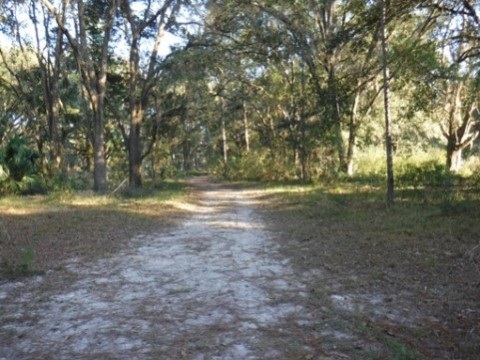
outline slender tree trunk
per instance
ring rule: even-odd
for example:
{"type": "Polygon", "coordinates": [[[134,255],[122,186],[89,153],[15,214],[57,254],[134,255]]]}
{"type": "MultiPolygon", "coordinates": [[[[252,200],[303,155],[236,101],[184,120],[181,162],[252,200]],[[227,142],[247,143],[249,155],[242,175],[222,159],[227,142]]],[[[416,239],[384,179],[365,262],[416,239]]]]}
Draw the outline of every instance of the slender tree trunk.
{"type": "Polygon", "coordinates": [[[304,106],[302,104],[302,108],[300,116],[300,149],[301,171],[301,178],[302,182],[309,182],[308,159],[308,150],[306,122],[306,118],[304,106]]]}
{"type": "Polygon", "coordinates": [[[138,188],[142,186],[141,170],[142,156],[141,128],[144,120],[144,108],[142,103],[142,99],[138,99],[137,95],[139,71],[139,59],[138,40],[137,38],[132,41],[130,56],[130,104],[130,129],[128,141],[129,167],[129,182],[130,186],[138,188]]]}
{"type": "Polygon", "coordinates": [[[191,171],[192,169],[192,162],[193,164],[192,157],[192,146],[191,142],[188,140],[183,143],[182,149],[183,155],[183,170],[187,172],[191,171]]]}
{"type": "Polygon", "coordinates": [[[343,171],[344,169],[349,177],[354,175],[354,157],[356,144],[357,128],[357,116],[358,106],[360,99],[360,90],[358,90],[355,95],[352,110],[350,117],[349,124],[349,135],[347,147],[347,152],[343,171]]]}
{"type": "MultiPolygon", "coordinates": [[[[56,32],[57,34],[55,45],[53,45],[50,33],[51,29],[46,14],[44,14],[43,21],[43,31],[45,35],[46,46],[50,48],[54,47],[54,55],[53,62],[49,53],[43,55],[43,46],[40,39],[40,34],[38,26],[40,20],[37,16],[37,4],[32,1],[30,5],[30,17],[32,21],[37,49],[36,53],[40,71],[42,76],[42,85],[43,89],[49,141],[49,161],[48,172],[52,175],[62,169],[62,142],[59,134],[60,118],[60,99],[58,93],[58,86],[62,64],[62,60],[63,32],[59,26],[56,32]]],[[[64,0],[62,4],[62,13],[61,18],[62,26],[65,26],[66,16],[66,8],[67,4],[64,0]]]]}
{"type": "Polygon", "coordinates": [[[106,191],[107,187],[107,169],[105,149],[104,128],[104,116],[103,101],[97,101],[97,107],[94,112],[93,130],[94,140],[93,146],[94,154],[94,190],[98,192],[102,192],[106,191]]]}
{"type": "MultiPolygon", "coordinates": [[[[117,0],[111,0],[107,12],[107,16],[101,50],[100,64],[99,68],[96,72],[93,59],[87,60],[87,55],[84,59],[86,59],[88,79],[91,85],[90,90],[93,95],[93,100],[96,104],[94,120],[94,191],[103,192],[107,190],[107,166],[105,146],[105,99],[107,87],[108,49],[110,41],[113,24],[117,8],[117,0]]],[[[81,46],[86,56],[88,47],[85,45],[81,46]]],[[[82,42],[86,42],[85,34],[82,34],[82,42]]]]}
{"type": "Polygon", "coordinates": [[[387,186],[386,203],[388,207],[394,204],[394,182],[393,159],[393,152],[391,132],[390,98],[390,89],[388,61],[387,56],[388,52],[387,45],[386,12],[387,9],[386,0],[380,0],[381,10],[381,24],[382,62],[384,89],[385,136],[386,152],[387,174],[387,186]]]}
{"type": "Polygon", "coordinates": [[[245,150],[247,154],[250,152],[250,140],[249,127],[249,123],[247,111],[246,103],[244,100],[243,105],[243,114],[244,130],[245,146],[245,150]]]}
{"type": "MultiPolygon", "coordinates": [[[[52,77],[51,110],[52,117],[50,123],[50,133],[51,133],[53,148],[56,168],[62,169],[62,162],[63,142],[59,134],[60,130],[60,98],[58,94],[58,85],[62,68],[62,60],[64,36],[62,31],[59,27],[57,30],[57,37],[55,46],[54,65],[54,72],[52,77]]],[[[66,3],[62,3],[62,21],[65,25],[66,17],[66,3]]]]}
{"type": "Polygon", "coordinates": [[[226,125],[224,117],[222,116],[221,124],[222,138],[222,145],[223,159],[225,168],[226,168],[228,161],[228,147],[227,140],[226,125]]]}
{"type": "Polygon", "coordinates": [[[337,90],[336,81],[335,68],[333,64],[329,64],[328,81],[328,88],[331,111],[331,115],[333,118],[333,126],[335,137],[335,147],[337,151],[340,166],[338,167],[341,169],[343,164],[345,164],[345,151],[342,133],[342,121],[340,111],[340,107],[337,90]]]}
{"type": "Polygon", "coordinates": [[[138,188],[142,186],[141,166],[142,146],[140,136],[141,125],[143,121],[143,111],[140,105],[136,105],[138,106],[134,106],[133,111],[131,115],[131,119],[129,139],[128,143],[129,147],[129,185],[138,188]]]}

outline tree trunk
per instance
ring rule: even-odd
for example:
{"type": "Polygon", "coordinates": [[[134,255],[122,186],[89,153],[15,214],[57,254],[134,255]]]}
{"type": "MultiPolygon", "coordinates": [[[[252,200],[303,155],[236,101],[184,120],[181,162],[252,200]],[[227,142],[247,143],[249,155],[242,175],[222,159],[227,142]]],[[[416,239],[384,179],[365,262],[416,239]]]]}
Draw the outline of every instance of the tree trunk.
{"type": "Polygon", "coordinates": [[[452,136],[448,139],[446,161],[447,168],[450,171],[454,173],[458,172],[461,168],[462,164],[462,147],[458,147],[457,141],[455,137],[452,136]]]}
{"type": "MultiPolygon", "coordinates": [[[[40,20],[37,16],[37,4],[33,2],[30,5],[30,19],[32,20],[36,44],[37,48],[36,53],[41,74],[48,133],[49,145],[49,159],[47,172],[52,175],[62,170],[62,143],[59,135],[60,117],[60,99],[58,93],[58,86],[62,64],[62,59],[63,33],[60,26],[55,32],[57,37],[55,45],[52,44],[50,22],[44,16],[43,21],[43,32],[45,35],[46,47],[50,48],[55,47],[53,62],[50,53],[44,54],[42,49],[45,45],[41,44],[39,26],[40,20]]],[[[62,13],[61,18],[62,26],[64,26],[66,21],[66,2],[62,2],[62,13]]]]}
{"type": "Polygon", "coordinates": [[[393,158],[393,151],[391,134],[390,101],[390,83],[389,79],[390,75],[389,72],[387,54],[388,54],[387,43],[386,16],[386,0],[380,0],[381,10],[381,32],[382,54],[382,64],[384,88],[384,105],[385,127],[386,160],[387,166],[387,186],[386,203],[388,207],[394,204],[394,181],[393,158]]]}
{"type": "Polygon", "coordinates": [[[221,124],[222,138],[222,144],[223,160],[225,168],[226,168],[228,160],[228,146],[227,141],[226,126],[224,117],[222,116],[221,124]]]}
{"type": "Polygon", "coordinates": [[[330,113],[333,119],[333,128],[335,137],[334,144],[338,154],[339,164],[340,164],[339,169],[341,169],[343,163],[345,165],[345,150],[343,142],[342,129],[342,121],[340,111],[340,107],[337,90],[336,81],[335,68],[333,64],[329,64],[328,79],[328,83],[329,105],[331,109],[330,113]]]}
{"type": "Polygon", "coordinates": [[[131,115],[131,119],[129,139],[128,143],[129,147],[129,182],[130,186],[138,188],[142,186],[141,166],[142,160],[142,146],[140,136],[140,132],[141,126],[143,119],[143,111],[140,107],[142,106],[140,105],[135,106],[131,115]]]}
{"type": "Polygon", "coordinates": [[[104,132],[104,114],[102,102],[99,102],[97,106],[98,106],[94,113],[94,119],[93,123],[94,129],[93,133],[94,135],[94,178],[94,191],[101,192],[106,191],[107,187],[107,169],[105,149],[104,132]]]}
{"type": "Polygon", "coordinates": [[[446,166],[448,170],[455,173],[461,169],[462,163],[462,151],[476,140],[480,134],[480,113],[476,103],[471,103],[469,110],[465,110],[467,107],[462,96],[462,91],[464,87],[464,83],[450,84],[450,96],[447,104],[448,110],[448,116],[446,129],[444,129],[444,135],[447,139],[446,156],[446,166]]]}
{"type": "Polygon", "coordinates": [[[130,114],[130,133],[128,142],[129,162],[129,173],[130,186],[137,187],[142,187],[141,169],[143,160],[151,149],[151,147],[146,147],[147,153],[143,154],[143,140],[141,137],[141,129],[144,124],[145,111],[148,107],[149,103],[150,90],[154,84],[154,80],[158,63],[158,54],[163,36],[168,27],[175,25],[175,17],[183,3],[182,1],[168,0],[163,2],[163,6],[155,12],[151,14],[145,13],[143,19],[136,16],[133,10],[131,1],[127,0],[122,0],[120,4],[130,28],[130,35],[129,80],[130,114]],[[150,53],[146,72],[142,74],[140,70],[140,43],[142,38],[150,36],[149,31],[156,26],[156,33],[150,53]],[[168,15],[169,8],[171,11],[168,15]]]}
{"type": "Polygon", "coordinates": [[[358,89],[355,94],[355,95],[349,122],[349,134],[347,148],[347,152],[343,169],[349,177],[354,176],[354,158],[356,142],[357,130],[358,126],[357,125],[357,116],[358,106],[360,99],[360,89],[358,89]]]}
{"type": "Polygon", "coordinates": [[[305,110],[302,105],[302,110],[300,116],[300,149],[301,171],[301,178],[302,182],[309,182],[308,163],[308,148],[306,128],[306,119],[305,110]]]}
{"type": "Polygon", "coordinates": [[[356,132],[351,130],[350,129],[349,136],[348,145],[346,158],[345,163],[345,169],[347,176],[351,177],[354,175],[355,171],[355,167],[354,158],[355,152],[356,132]]]}
{"type": "Polygon", "coordinates": [[[182,149],[183,155],[183,170],[187,172],[191,171],[192,169],[192,153],[191,144],[188,140],[183,143],[182,149]]]}
{"type": "Polygon", "coordinates": [[[249,123],[247,113],[246,103],[244,100],[243,105],[243,116],[244,128],[245,148],[245,152],[248,154],[250,151],[250,142],[249,127],[249,123]]]}

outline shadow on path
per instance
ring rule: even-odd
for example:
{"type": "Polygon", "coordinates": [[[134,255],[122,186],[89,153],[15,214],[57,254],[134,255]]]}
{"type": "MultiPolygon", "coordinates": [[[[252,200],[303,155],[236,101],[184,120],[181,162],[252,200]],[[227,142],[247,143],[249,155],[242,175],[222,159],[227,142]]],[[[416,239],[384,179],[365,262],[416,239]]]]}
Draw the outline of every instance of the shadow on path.
{"type": "Polygon", "coordinates": [[[44,276],[1,285],[0,290],[0,359],[63,358],[108,358],[121,359],[144,358],[169,359],[287,359],[294,346],[296,355],[314,353],[314,349],[305,344],[305,334],[296,332],[311,321],[308,313],[297,299],[307,296],[303,279],[290,268],[288,261],[280,256],[276,245],[271,241],[253,205],[259,194],[250,190],[241,190],[211,183],[205,178],[195,178],[188,183],[194,188],[195,205],[190,216],[185,218],[182,225],[170,232],[137,236],[129,247],[113,257],[90,264],[84,264],[77,260],[70,261],[62,271],[55,271],[44,276]]]}

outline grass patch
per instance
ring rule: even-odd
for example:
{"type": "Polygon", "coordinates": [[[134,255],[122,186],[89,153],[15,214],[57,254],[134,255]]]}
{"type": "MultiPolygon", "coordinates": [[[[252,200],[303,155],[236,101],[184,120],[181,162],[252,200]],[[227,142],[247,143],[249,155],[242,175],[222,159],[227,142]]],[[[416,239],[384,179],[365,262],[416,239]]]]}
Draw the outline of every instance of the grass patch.
{"type": "Polygon", "coordinates": [[[173,225],[181,210],[171,205],[171,201],[183,199],[188,191],[183,183],[165,183],[151,190],[114,196],[100,196],[88,191],[82,192],[60,191],[40,196],[6,197],[0,199],[0,262],[3,276],[14,277],[40,272],[60,266],[63,260],[73,257],[80,257],[90,260],[114,253],[136,234],[152,232],[173,225]]]}
{"type": "MultiPolygon", "coordinates": [[[[480,187],[467,181],[442,184],[439,180],[434,186],[410,187],[407,181],[403,187],[397,189],[396,205],[388,209],[385,205],[385,189],[363,180],[358,182],[351,180],[338,183],[297,186],[293,185],[267,188],[265,198],[271,204],[266,208],[265,215],[283,251],[302,272],[321,268],[324,289],[310,292],[312,304],[324,303],[326,294],[342,293],[351,295],[367,317],[381,329],[384,323],[395,324],[395,336],[375,336],[376,341],[381,344],[383,356],[394,359],[451,358],[474,359],[480,350],[480,306],[478,299],[480,295],[480,252],[479,241],[480,187]],[[379,302],[368,301],[370,295],[378,296],[379,302]],[[419,331],[425,336],[417,337],[419,331]],[[469,340],[465,343],[466,333],[469,340]]],[[[371,337],[356,326],[352,316],[349,325],[357,335],[366,339],[371,337]]],[[[334,321],[339,312],[333,311],[323,321],[334,321]]],[[[369,358],[365,351],[361,357],[369,358]]]]}

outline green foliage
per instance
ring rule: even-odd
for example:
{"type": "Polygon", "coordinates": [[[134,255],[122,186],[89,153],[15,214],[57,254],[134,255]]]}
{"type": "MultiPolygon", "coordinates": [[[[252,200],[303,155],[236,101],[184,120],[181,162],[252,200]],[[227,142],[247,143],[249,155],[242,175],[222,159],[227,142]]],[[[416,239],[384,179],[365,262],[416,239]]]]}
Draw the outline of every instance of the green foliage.
{"type": "Polygon", "coordinates": [[[396,167],[397,175],[397,183],[401,186],[412,186],[416,187],[421,186],[449,186],[452,184],[453,178],[451,174],[447,170],[444,164],[439,163],[437,160],[433,159],[422,162],[411,162],[403,161],[396,167]]]}
{"type": "Polygon", "coordinates": [[[384,336],[383,340],[385,344],[389,349],[391,353],[390,359],[395,360],[419,360],[420,358],[418,354],[407,345],[392,337],[388,337],[384,336]]]}
{"type": "Polygon", "coordinates": [[[35,254],[33,248],[27,247],[29,248],[22,248],[20,249],[18,262],[16,263],[14,268],[12,269],[15,273],[23,275],[27,275],[35,271],[35,254]]]}
{"type": "Polygon", "coordinates": [[[30,275],[36,271],[35,260],[35,250],[30,246],[18,248],[8,231],[4,227],[2,222],[0,220],[0,272],[1,272],[8,277],[14,277],[30,275]]]}
{"type": "Polygon", "coordinates": [[[26,140],[20,136],[16,135],[9,139],[9,140],[4,148],[0,152],[0,195],[5,194],[30,194],[41,193],[45,191],[45,184],[38,172],[37,160],[39,159],[38,153],[31,149],[26,140]]]}
{"type": "Polygon", "coordinates": [[[25,276],[28,276],[36,272],[35,261],[35,254],[33,248],[21,248],[15,253],[13,258],[11,257],[8,259],[0,259],[4,261],[0,265],[0,270],[6,277],[13,278],[25,276]]]}
{"type": "Polygon", "coordinates": [[[151,186],[142,188],[134,187],[125,187],[119,194],[120,198],[124,200],[145,199],[143,200],[150,199],[157,201],[164,201],[179,197],[185,194],[187,186],[184,182],[180,181],[162,181],[154,184],[150,184],[151,186]]]}
{"type": "Polygon", "coordinates": [[[361,179],[365,181],[369,182],[373,184],[383,184],[386,178],[386,169],[385,154],[382,149],[378,149],[374,147],[366,147],[362,152],[358,154],[355,164],[356,164],[355,179],[361,179]]]}
{"type": "Polygon", "coordinates": [[[226,167],[222,162],[218,162],[215,173],[227,179],[232,180],[268,181],[280,181],[291,180],[295,178],[295,175],[292,170],[294,168],[291,163],[286,157],[280,158],[274,158],[270,152],[266,151],[260,155],[258,154],[246,154],[242,156],[234,157],[230,158],[226,167]]]}
{"type": "MultiPolygon", "coordinates": [[[[478,168],[476,162],[472,160],[466,167],[466,174],[462,176],[451,174],[445,167],[442,151],[430,151],[428,152],[418,152],[414,154],[410,153],[396,156],[394,160],[395,176],[396,185],[401,188],[408,187],[418,188],[425,187],[444,187],[448,188],[458,184],[471,175],[475,173],[474,169],[478,168]]],[[[357,169],[353,181],[358,181],[367,182],[373,185],[379,186],[383,186],[386,178],[385,155],[382,149],[370,147],[363,150],[357,157],[356,161],[357,169]]],[[[474,182],[475,177],[473,176],[470,182],[474,182]]]]}
{"type": "Polygon", "coordinates": [[[46,180],[46,188],[48,191],[59,192],[81,191],[89,189],[93,186],[91,179],[88,174],[84,173],[75,173],[69,176],[66,174],[59,172],[53,175],[46,180]]]}
{"type": "MultiPolygon", "coordinates": [[[[153,79],[138,79],[137,93],[130,94],[128,62],[118,50],[128,47],[120,33],[124,30],[127,1],[119,8],[113,25],[108,67],[108,80],[104,126],[109,182],[119,185],[128,175],[128,139],[136,134],[129,131],[129,94],[146,106],[139,137],[144,155],[142,173],[153,180],[177,177],[195,170],[210,170],[231,179],[280,180],[301,178],[317,180],[341,178],[349,165],[343,158],[352,133],[358,177],[371,183],[383,184],[385,171],[383,110],[379,65],[378,7],[375,2],[353,1],[264,1],[253,4],[226,0],[206,2],[203,15],[207,28],[191,29],[167,20],[166,30],[185,38],[186,50],[180,44],[170,56],[153,59],[151,73],[147,71],[148,52],[138,53],[143,74],[153,79]],[[229,160],[226,167],[217,160],[222,154],[222,129],[226,134],[229,160]]],[[[33,193],[44,190],[83,189],[92,186],[91,175],[93,167],[93,122],[87,94],[81,91],[82,78],[75,64],[72,49],[66,46],[55,60],[56,23],[42,18],[49,14],[40,2],[15,2],[20,12],[37,14],[36,25],[44,28],[51,36],[42,60],[35,46],[17,46],[28,41],[23,34],[11,39],[0,66],[0,140],[5,147],[0,158],[0,193],[33,193]],[[49,170],[45,160],[58,147],[63,176],[49,170]],[[56,124],[51,124],[52,109],[48,107],[49,89],[51,85],[59,99],[56,124]],[[52,175],[44,181],[38,176],[36,156],[42,158],[42,173],[52,175]],[[38,155],[27,146],[34,143],[39,151],[38,155]],[[23,133],[25,137],[9,138],[12,133],[23,133]]],[[[398,157],[446,146],[440,123],[446,121],[445,102],[448,81],[465,81],[464,102],[478,102],[478,71],[461,74],[454,70],[466,69],[478,63],[477,59],[455,63],[442,56],[442,47],[448,42],[452,48],[465,46],[466,52],[479,31],[472,27],[448,29],[448,24],[459,15],[433,8],[440,16],[433,21],[427,17],[428,11],[417,12],[413,2],[399,3],[389,17],[389,56],[392,73],[392,132],[398,157]]],[[[397,184],[412,186],[432,185],[451,181],[439,163],[414,160],[410,163],[396,162],[397,184]]],[[[84,17],[89,44],[85,50],[97,68],[110,1],[85,2],[84,17]]],[[[139,42],[152,40],[160,23],[154,20],[143,28],[139,42]]],[[[18,26],[14,17],[4,24],[7,35],[18,26]]],[[[137,18],[148,6],[143,2],[141,8],[133,7],[133,18],[137,18]]],[[[462,175],[475,176],[480,166],[478,162],[462,175]]],[[[184,15],[197,10],[185,1],[181,11],[184,15]]],[[[67,18],[79,16],[75,7],[67,7],[67,18]]],[[[469,25],[474,17],[464,18],[469,25]]],[[[470,151],[478,155],[478,146],[470,151]]]]}
{"type": "Polygon", "coordinates": [[[10,138],[5,148],[1,151],[0,162],[5,166],[8,171],[8,177],[16,182],[20,182],[25,176],[34,174],[37,169],[36,165],[36,161],[39,157],[38,153],[31,149],[24,137],[16,135],[10,138]]]}

